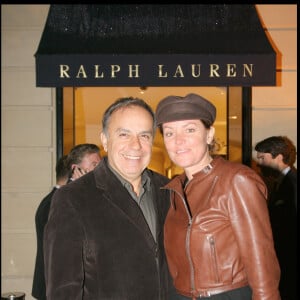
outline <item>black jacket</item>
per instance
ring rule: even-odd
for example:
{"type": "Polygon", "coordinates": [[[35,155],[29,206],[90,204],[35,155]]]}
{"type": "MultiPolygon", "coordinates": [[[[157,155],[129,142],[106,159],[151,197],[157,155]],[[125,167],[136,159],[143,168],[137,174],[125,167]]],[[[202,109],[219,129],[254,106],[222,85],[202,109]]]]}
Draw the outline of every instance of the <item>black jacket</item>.
{"type": "Polygon", "coordinates": [[[51,203],[52,198],[54,193],[57,189],[55,186],[50,193],[43,199],[37,209],[35,217],[36,232],[37,238],[37,249],[35,265],[33,281],[32,290],[32,296],[37,299],[42,300],[46,300],[46,295],[45,280],[44,271],[43,248],[43,236],[44,228],[47,222],[51,203]]]}
{"type": "Polygon", "coordinates": [[[277,189],[272,192],[269,205],[270,219],[272,227],[275,248],[281,270],[281,276],[279,288],[283,300],[294,300],[298,299],[297,294],[297,171],[292,168],[283,178],[277,189]]]}
{"type": "Polygon", "coordinates": [[[155,207],[157,211],[157,244],[156,244],[140,208],[120,182],[107,166],[107,161],[105,157],[94,170],[57,191],[53,199],[48,222],[45,229],[45,262],[47,293],[48,300],[75,300],[79,299],[94,300],[159,300],[168,299],[169,276],[163,246],[163,225],[169,205],[169,192],[159,189],[169,180],[160,174],[147,170],[153,185],[155,207]]]}

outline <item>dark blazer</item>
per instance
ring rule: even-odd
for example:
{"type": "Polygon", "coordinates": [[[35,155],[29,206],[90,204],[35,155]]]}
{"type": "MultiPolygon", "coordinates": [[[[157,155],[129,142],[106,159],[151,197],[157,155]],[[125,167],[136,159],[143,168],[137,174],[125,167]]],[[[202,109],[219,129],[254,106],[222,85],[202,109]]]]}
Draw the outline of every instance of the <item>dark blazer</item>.
{"type": "Polygon", "coordinates": [[[43,236],[44,228],[47,222],[50,208],[51,202],[53,195],[57,189],[55,186],[50,193],[46,196],[42,200],[37,209],[35,216],[36,233],[37,239],[37,249],[35,265],[33,281],[32,290],[32,296],[37,299],[42,300],[46,300],[46,293],[45,280],[44,271],[43,240],[43,236]]]}
{"type": "Polygon", "coordinates": [[[291,169],[282,179],[277,189],[272,193],[269,206],[270,215],[270,219],[272,227],[275,248],[281,270],[281,278],[279,288],[282,300],[296,300],[297,299],[297,204],[297,172],[295,169],[291,169]]]}
{"type": "Polygon", "coordinates": [[[287,192],[288,189],[289,196],[292,200],[293,198],[296,213],[297,215],[297,171],[295,168],[291,168],[291,169],[286,175],[282,184],[284,188],[287,192]],[[285,182],[286,180],[286,184],[285,182]],[[285,186],[286,185],[288,186],[285,186]]]}
{"type": "Polygon", "coordinates": [[[47,295],[47,300],[75,300],[79,299],[92,300],[151,300],[168,299],[169,276],[163,246],[163,225],[169,205],[169,193],[159,188],[168,182],[168,178],[147,169],[153,187],[155,207],[157,214],[157,245],[140,208],[120,182],[107,166],[107,161],[105,157],[94,170],[71,183],[59,189],[53,199],[48,222],[45,229],[45,238],[44,242],[47,295]]]}

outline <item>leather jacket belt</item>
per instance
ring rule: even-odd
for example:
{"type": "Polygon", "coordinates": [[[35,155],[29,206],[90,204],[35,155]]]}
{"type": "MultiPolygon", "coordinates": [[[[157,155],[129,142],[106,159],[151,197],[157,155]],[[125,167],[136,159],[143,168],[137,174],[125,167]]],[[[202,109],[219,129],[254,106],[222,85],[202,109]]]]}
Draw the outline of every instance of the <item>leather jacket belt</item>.
{"type": "Polygon", "coordinates": [[[193,298],[197,297],[198,298],[210,297],[214,295],[218,294],[232,290],[247,286],[249,285],[248,282],[240,282],[230,285],[218,287],[210,289],[206,289],[200,290],[202,289],[192,292],[185,292],[178,290],[177,289],[178,294],[184,295],[184,296],[188,297],[193,298]]]}

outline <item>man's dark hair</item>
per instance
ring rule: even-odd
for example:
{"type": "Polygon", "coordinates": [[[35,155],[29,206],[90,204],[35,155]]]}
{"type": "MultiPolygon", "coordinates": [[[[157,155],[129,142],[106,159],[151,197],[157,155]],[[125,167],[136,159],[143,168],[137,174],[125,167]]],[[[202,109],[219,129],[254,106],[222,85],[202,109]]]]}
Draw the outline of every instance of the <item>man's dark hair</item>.
{"type": "Polygon", "coordinates": [[[255,149],[257,152],[266,153],[270,153],[273,158],[277,157],[280,153],[283,157],[283,162],[291,166],[295,163],[296,159],[296,148],[292,141],[287,137],[285,136],[271,136],[261,141],[256,144],[255,149]]]}
{"type": "Polygon", "coordinates": [[[108,107],[105,112],[102,119],[102,129],[105,135],[109,134],[108,133],[107,128],[108,130],[108,124],[112,113],[120,109],[123,109],[129,107],[137,106],[143,108],[147,111],[148,111],[153,121],[153,133],[155,132],[156,124],[155,114],[154,113],[151,107],[143,100],[139,98],[127,97],[123,97],[125,98],[120,98],[116,100],[113,104],[108,107]]]}
{"type": "Polygon", "coordinates": [[[68,156],[66,155],[65,155],[59,159],[58,160],[56,164],[56,169],[55,167],[56,173],[56,181],[67,178],[69,174],[69,169],[67,163],[68,156]]]}
{"type": "Polygon", "coordinates": [[[82,160],[86,154],[91,154],[96,153],[100,155],[100,149],[97,145],[88,143],[83,143],[85,144],[79,144],[73,147],[68,155],[67,164],[69,171],[71,171],[71,168],[72,164],[80,164],[82,160]]]}

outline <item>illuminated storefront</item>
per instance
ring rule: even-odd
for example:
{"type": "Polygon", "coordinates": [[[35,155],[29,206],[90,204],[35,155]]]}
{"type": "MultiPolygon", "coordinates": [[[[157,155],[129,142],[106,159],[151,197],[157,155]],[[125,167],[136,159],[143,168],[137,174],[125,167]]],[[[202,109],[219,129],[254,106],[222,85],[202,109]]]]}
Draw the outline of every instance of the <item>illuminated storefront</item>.
{"type": "MultiPolygon", "coordinates": [[[[196,92],[206,96],[216,104],[219,114],[216,124],[219,144],[218,153],[232,160],[237,160],[249,165],[251,161],[251,130],[252,126],[251,109],[251,86],[276,86],[276,54],[262,27],[254,5],[146,5],[51,5],[44,31],[36,55],[36,86],[41,87],[55,87],[57,106],[57,153],[59,157],[77,143],[98,141],[100,119],[104,108],[117,98],[123,96],[138,96],[146,100],[154,109],[158,100],[169,94],[196,92]],[[93,111],[98,114],[93,117],[93,111]]],[[[160,156],[164,156],[160,139],[158,136],[154,146],[154,159],[158,161],[160,156]]],[[[163,173],[169,173],[168,161],[164,161],[163,173]]]]}

